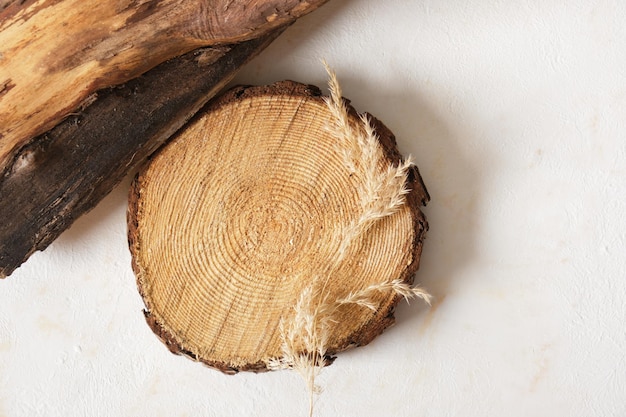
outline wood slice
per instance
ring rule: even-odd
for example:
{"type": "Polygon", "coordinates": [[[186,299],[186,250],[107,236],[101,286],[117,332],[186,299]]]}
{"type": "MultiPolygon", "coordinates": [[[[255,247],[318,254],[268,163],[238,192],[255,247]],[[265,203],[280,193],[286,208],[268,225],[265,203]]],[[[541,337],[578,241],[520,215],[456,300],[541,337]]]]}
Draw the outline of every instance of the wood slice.
{"type": "MultiPolygon", "coordinates": [[[[287,81],[264,87],[237,87],[210,103],[208,109],[190,123],[139,172],[130,190],[128,215],[129,243],[138,286],[146,307],[145,316],[152,329],[174,353],[183,354],[230,374],[242,370],[263,371],[270,360],[281,356],[280,320],[289,321],[302,291],[317,276],[333,268],[330,264],[338,249],[336,234],[359,215],[359,179],[348,171],[336,145],[338,139],[327,130],[333,118],[318,88],[287,81]]],[[[411,192],[398,212],[378,222],[349,248],[349,254],[328,283],[326,290],[339,298],[374,283],[399,279],[410,283],[417,268],[427,225],[420,208],[429,198],[416,167],[412,169],[408,179],[411,192]]],[[[369,342],[393,322],[393,312],[398,299],[395,293],[382,293],[375,298],[376,311],[350,304],[339,313],[327,344],[328,355],[369,342]]],[[[384,150],[378,163],[381,170],[400,161],[394,137],[384,125],[370,116],[384,150]]],[[[352,123],[360,123],[357,113],[350,107],[352,123]]]]}

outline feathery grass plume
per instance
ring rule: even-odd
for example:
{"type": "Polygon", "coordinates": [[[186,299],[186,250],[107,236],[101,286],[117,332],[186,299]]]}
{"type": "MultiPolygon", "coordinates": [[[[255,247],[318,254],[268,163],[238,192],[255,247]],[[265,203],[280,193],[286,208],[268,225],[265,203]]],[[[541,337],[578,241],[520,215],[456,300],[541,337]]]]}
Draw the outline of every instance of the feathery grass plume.
{"type": "Polygon", "coordinates": [[[337,145],[346,165],[352,174],[356,174],[363,179],[364,184],[360,193],[362,214],[355,223],[348,225],[346,236],[349,241],[365,233],[373,223],[382,218],[392,215],[404,204],[405,195],[410,191],[406,184],[407,173],[413,164],[410,156],[396,166],[389,166],[386,171],[379,168],[378,163],[383,157],[379,139],[369,118],[366,114],[360,115],[361,125],[353,125],[350,120],[346,104],[342,96],[342,91],[335,72],[324,62],[325,67],[329,77],[328,81],[330,96],[324,98],[333,119],[328,128],[338,140],[337,145]]]}
{"type": "Polygon", "coordinates": [[[418,287],[413,287],[401,280],[397,279],[390,282],[373,284],[366,288],[354,293],[350,293],[347,297],[337,300],[337,303],[342,305],[347,304],[355,304],[376,311],[377,307],[373,302],[373,298],[375,293],[392,291],[401,296],[408,302],[411,298],[420,298],[429,305],[431,305],[432,296],[422,288],[418,287]]]}
{"type": "Polygon", "coordinates": [[[335,74],[324,61],[329,78],[330,97],[326,97],[325,101],[332,116],[332,123],[327,127],[337,139],[337,150],[342,157],[350,174],[355,176],[361,186],[358,190],[360,214],[348,224],[334,232],[332,240],[340,244],[324,275],[312,276],[311,284],[303,290],[295,306],[293,319],[288,323],[281,321],[280,328],[282,357],[270,359],[268,369],[292,369],[298,372],[305,380],[309,393],[309,416],[313,415],[314,394],[320,392],[315,380],[327,362],[328,340],[338,309],[349,304],[361,306],[376,311],[376,294],[388,292],[403,296],[407,301],[412,298],[421,298],[430,305],[430,294],[418,287],[413,287],[399,279],[374,284],[362,290],[349,294],[345,297],[332,299],[327,290],[327,285],[341,267],[352,244],[362,236],[378,221],[394,214],[406,203],[406,196],[410,191],[407,187],[407,178],[412,162],[410,157],[395,166],[381,167],[378,162],[384,159],[384,154],[368,115],[360,116],[361,123],[351,123],[346,103],[342,97],[341,88],[335,74]]]}
{"type": "Polygon", "coordinates": [[[355,142],[355,133],[350,121],[346,104],[342,96],[342,90],[335,73],[324,60],[323,64],[329,77],[328,84],[330,95],[323,98],[332,116],[332,121],[327,128],[338,140],[336,148],[343,158],[345,163],[351,174],[356,172],[358,160],[357,156],[361,154],[362,150],[359,137],[355,142]]]}
{"type": "Polygon", "coordinates": [[[318,302],[319,294],[314,293],[313,285],[309,285],[302,292],[294,308],[294,319],[288,326],[281,319],[280,328],[282,343],[281,349],[283,357],[272,359],[268,364],[269,370],[286,369],[293,369],[299,373],[306,383],[309,396],[309,416],[313,416],[314,395],[322,390],[316,383],[316,379],[326,363],[326,351],[330,322],[333,316],[335,305],[323,299],[318,302]]]}

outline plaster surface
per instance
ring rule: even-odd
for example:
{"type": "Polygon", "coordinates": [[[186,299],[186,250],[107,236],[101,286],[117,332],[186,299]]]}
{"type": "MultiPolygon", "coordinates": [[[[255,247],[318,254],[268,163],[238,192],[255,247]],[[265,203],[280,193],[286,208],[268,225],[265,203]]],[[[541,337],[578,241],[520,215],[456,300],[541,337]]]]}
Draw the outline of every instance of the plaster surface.
{"type": "MultiPolygon", "coordinates": [[[[414,156],[433,199],[425,210],[431,227],[416,280],[437,297],[430,310],[416,302],[398,307],[397,324],[369,345],[344,353],[321,376],[324,391],[316,402],[316,416],[626,416],[626,24],[626,2],[615,0],[434,1],[428,0],[335,0],[295,24],[237,77],[238,83],[259,84],[288,79],[325,86],[322,57],[336,70],[346,95],[360,111],[368,111],[384,121],[397,136],[401,151],[414,156]]],[[[0,417],[101,416],[306,416],[307,393],[298,376],[290,372],[226,376],[168,352],[144,323],[127,247],[125,224],[127,180],[46,250],[36,254],[10,277],[0,282],[0,417]]]]}

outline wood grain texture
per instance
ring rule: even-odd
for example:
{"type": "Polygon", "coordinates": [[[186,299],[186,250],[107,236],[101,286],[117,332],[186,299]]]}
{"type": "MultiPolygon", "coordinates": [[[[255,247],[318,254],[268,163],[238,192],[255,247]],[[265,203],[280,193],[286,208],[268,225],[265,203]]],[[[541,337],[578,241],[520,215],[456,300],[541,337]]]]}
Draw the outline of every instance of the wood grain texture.
{"type": "Polygon", "coordinates": [[[200,47],[221,44],[230,44],[252,39],[291,22],[322,4],[327,0],[29,0],[25,1],[5,1],[0,4],[0,173],[12,156],[33,137],[50,129],[98,90],[122,83],[139,75],[162,62],[200,47]]]}
{"type": "Polygon", "coordinates": [[[0,278],[6,277],[35,251],[44,249],[78,217],[92,208],[131,170],[139,164],[179,128],[232,78],[238,69],[271,42],[283,30],[278,30],[258,39],[236,45],[200,49],[164,63],[124,85],[99,91],[93,103],[65,120],[50,131],[33,139],[15,155],[0,178],[0,227],[0,278]]]}
{"type": "MultiPolygon", "coordinates": [[[[315,276],[331,269],[337,246],[336,234],[360,214],[359,177],[351,175],[337,146],[337,138],[326,129],[333,119],[317,88],[288,81],[265,87],[237,87],[215,100],[151,159],[134,180],[129,198],[128,226],[129,241],[138,287],[145,303],[147,323],[172,352],[186,356],[227,373],[266,370],[269,360],[281,356],[280,321],[284,318],[288,324],[300,295],[315,276]]],[[[420,209],[429,198],[417,169],[413,167],[408,178],[410,190],[405,204],[398,212],[376,223],[354,246],[326,288],[337,298],[370,285],[395,279],[411,283],[418,264],[428,223],[420,209]]],[[[367,344],[393,322],[393,312],[398,300],[395,293],[383,293],[375,297],[376,311],[356,306],[341,308],[327,346],[329,357],[350,347],[367,344]]],[[[383,149],[376,169],[383,169],[400,161],[393,134],[379,121],[371,117],[383,149]]],[[[356,112],[351,109],[352,122],[360,123],[356,112]]]]}

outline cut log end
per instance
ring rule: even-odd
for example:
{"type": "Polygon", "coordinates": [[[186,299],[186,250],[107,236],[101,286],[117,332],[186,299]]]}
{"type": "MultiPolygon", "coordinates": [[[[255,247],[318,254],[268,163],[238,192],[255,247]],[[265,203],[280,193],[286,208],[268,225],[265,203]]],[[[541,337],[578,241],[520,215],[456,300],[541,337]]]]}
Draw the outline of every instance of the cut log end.
{"type": "MultiPolygon", "coordinates": [[[[348,170],[336,136],[328,130],[333,117],[317,88],[288,81],[264,87],[237,87],[221,96],[159,152],[135,178],[130,193],[128,219],[130,246],[138,287],[146,306],[147,323],[173,353],[183,354],[227,373],[266,370],[271,360],[282,356],[281,324],[294,320],[294,309],[304,289],[317,280],[324,280],[324,291],[336,300],[375,284],[399,279],[410,284],[418,265],[427,224],[420,208],[429,198],[416,168],[408,177],[410,192],[398,212],[377,222],[351,245],[342,247],[342,232],[360,216],[360,177],[348,170]],[[348,251],[342,262],[337,263],[337,252],[348,251]]],[[[352,304],[337,309],[327,343],[327,355],[368,343],[394,322],[393,312],[399,298],[391,292],[373,295],[374,309],[352,304]]],[[[383,148],[376,168],[383,170],[401,161],[392,133],[381,123],[370,117],[383,148]]],[[[356,112],[350,108],[351,123],[361,123],[356,112]]]]}

